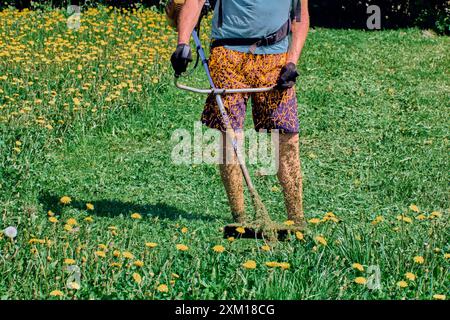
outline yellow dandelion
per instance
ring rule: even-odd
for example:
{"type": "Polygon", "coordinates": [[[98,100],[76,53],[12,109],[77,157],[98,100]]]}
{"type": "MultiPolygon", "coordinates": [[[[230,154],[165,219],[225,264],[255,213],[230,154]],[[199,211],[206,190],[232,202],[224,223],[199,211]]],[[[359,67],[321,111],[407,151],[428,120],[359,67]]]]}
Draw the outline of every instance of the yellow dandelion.
{"type": "Polygon", "coordinates": [[[245,229],[242,227],[237,227],[236,230],[238,233],[243,234],[245,233],[245,229]]]}
{"type": "Polygon", "coordinates": [[[50,296],[58,297],[62,297],[64,295],[62,291],[58,290],[54,290],[50,292],[50,296]]]}
{"type": "Polygon", "coordinates": [[[142,280],[142,279],[141,275],[137,273],[133,273],[132,277],[133,277],[134,280],[137,284],[141,284],[142,280]]]}
{"type": "Polygon", "coordinates": [[[315,239],[318,243],[324,246],[328,245],[327,244],[327,240],[322,236],[316,236],[315,239]]]}
{"type": "Polygon", "coordinates": [[[77,221],[73,218],[69,218],[66,222],[66,224],[71,226],[75,226],[77,225],[77,221]]]}
{"type": "Polygon", "coordinates": [[[58,221],[59,220],[55,217],[49,217],[49,220],[48,218],[49,222],[53,223],[57,223],[58,221]]]}
{"type": "Polygon", "coordinates": [[[134,256],[131,252],[127,251],[123,251],[125,252],[122,252],[122,256],[127,259],[133,259],[134,257],[134,256]]]}
{"type": "Polygon", "coordinates": [[[242,266],[246,269],[255,269],[256,267],[256,262],[253,260],[249,260],[242,264],[242,266]]]}
{"type": "Polygon", "coordinates": [[[421,256],[415,256],[413,259],[415,263],[419,264],[423,264],[424,262],[424,258],[421,256]]]}
{"type": "Polygon", "coordinates": [[[286,270],[290,268],[290,264],[286,262],[281,262],[280,264],[279,262],[279,267],[281,267],[281,269],[286,270]]]}
{"type": "Polygon", "coordinates": [[[177,274],[175,273],[174,273],[171,274],[172,277],[177,279],[181,277],[177,274]]]}
{"type": "Polygon", "coordinates": [[[182,251],[186,251],[190,248],[189,247],[183,244],[177,244],[176,247],[177,250],[182,251]]]}
{"type": "Polygon", "coordinates": [[[417,213],[420,212],[420,211],[417,205],[411,204],[409,207],[412,211],[417,212],[417,213]]]}
{"type": "Polygon", "coordinates": [[[270,246],[266,245],[264,245],[260,247],[262,248],[261,249],[264,251],[270,251],[271,247],[270,249],[270,246]]]}
{"type": "Polygon", "coordinates": [[[406,279],[407,279],[411,281],[415,281],[416,277],[416,275],[410,272],[407,272],[405,275],[406,279]]]}
{"type": "Polygon", "coordinates": [[[187,227],[183,227],[181,230],[182,233],[184,234],[188,232],[188,228],[187,227]]]}
{"type": "Polygon", "coordinates": [[[85,218],[84,217],[84,221],[89,222],[89,223],[93,222],[93,217],[89,216],[85,218]]]}
{"type": "Polygon", "coordinates": [[[361,264],[357,263],[353,263],[352,266],[352,268],[362,272],[364,271],[364,268],[361,264]]]}
{"type": "Polygon", "coordinates": [[[221,253],[225,251],[225,248],[221,245],[216,245],[212,248],[214,252],[221,253]]]}
{"type": "Polygon", "coordinates": [[[232,242],[236,239],[233,237],[229,237],[226,239],[230,242],[232,242]]]}
{"type": "Polygon", "coordinates": [[[122,264],[120,263],[114,262],[109,265],[112,267],[121,268],[122,266],[122,264]]]}
{"type": "Polygon", "coordinates": [[[291,220],[288,220],[284,222],[285,225],[290,226],[294,225],[295,223],[295,222],[291,220]]]}
{"type": "Polygon", "coordinates": [[[113,252],[113,256],[116,257],[120,257],[121,256],[121,252],[118,250],[114,250],[113,252]]]}
{"type": "Polygon", "coordinates": [[[158,291],[162,293],[167,293],[168,291],[169,290],[167,285],[165,284],[160,284],[159,286],[158,284],[157,291],[158,291]]]}
{"type": "Polygon", "coordinates": [[[153,248],[157,247],[159,245],[156,243],[152,242],[148,242],[144,245],[146,245],[146,247],[153,248]]]}
{"type": "Polygon", "coordinates": [[[104,244],[99,244],[98,247],[101,251],[102,250],[106,251],[108,247],[104,244]]]}
{"type": "Polygon", "coordinates": [[[142,219],[142,216],[138,213],[133,213],[131,216],[132,219],[137,219],[135,220],[142,219]]]}
{"type": "Polygon", "coordinates": [[[365,285],[367,283],[367,279],[363,277],[358,277],[354,279],[354,282],[361,285],[365,285]]]}
{"type": "Polygon", "coordinates": [[[80,284],[76,282],[72,282],[68,284],[68,287],[69,289],[78,290],[80,289],[80,284]]]}
{"type": "Polygon", "coordinates": [[[433,299],[438,300],[446,300],[446,296],[442,294],[435,294],[434,296],[433,294],[433,299]]]}
{"type": "Polygon", "coordinates": [[[140,260],[137,260],[133,262],[134,266],[138,267],[142,267],[144,266],[144,262],[140,260]]]}
{"type": "Polygon", "coordinates": [[[298,240],[304,240],[304,234],[302,232],[298,231],[295,233],[295,235],[298,240]]]}
{"type": "Polygon", "coordinates": [[[407,282],[402,280],[403,281],[398,281],[397,284],[398,287],[402,288],[406,288],[408,285],[408,283],[407,282]]]}
{"type": "Polygon", "coordinates": [[[51,217],[55,216],[55,213],[50,210],[47,212],[47,214],[50,218],[51,217]]]}
{"type": "Polygon", "coordinates": [[[75,260],[70,258],[67,258],[64,260],[64,264],[69,265],[73,265],[77,262],[75,260]]]}
{"type": "Polygon", "coordinates": [[[444,256],[445,259],[449,259],[450,257],[450,253],[445,253],[444,256]]]}
{"type": "Polygon", "coordinates": [[[104,251],[98,250],[100,251],[95,251],[95,255],[99,257],[104,258],[106,257],[106,253],[104,251]]]}
{"type": "Polygon", "coordinates": [[[322,221],[318,218],[313,218],[307,221],[311,224],[318,224],[322,221]]]}
{"type": "Polygon", "coordinates": [[[426,216],[423,214],[421,214],[417,216],[416,219],[420,221],[422,221],[426,219],[426,216]]]}
{"type": "Polygon", "coordinates": [[[67,196],[64,196],[60,198],[60,203],[64,205],[70,204],[71,202],[71,198],[67,196]]]}
{"type": "Polygon", "coordinates": [[[86,203],[86,209],[92,211],[94,210],[94,205],[91,203],[86,203]]]}
{"type": "Polygon", "coordinates": [[[279,266],[281,265],[277,262],[273,261],[268,261],[270,262],[266,262],[265,265],[270,268],[274,268],[279,266]]]}
{"type": "Polygon", "coordinates": [[[433,211],[431,214],[431,217],[434,218],[438,218],[442,217],[442,213],[437,211],[433,211]]]}
{"type": "Polygon", "coordinates": [[[67,224],[64,226],[64,230],[68,231],[72,231],[73,229],[73,227],[71,225],[67,224]]]}
{"type": "Polygon", "coordinates": [[[378,216],[371,222],[373,226],[374,225],[375,225],[384,221],[384,217],[382,216],[378,216]]]}

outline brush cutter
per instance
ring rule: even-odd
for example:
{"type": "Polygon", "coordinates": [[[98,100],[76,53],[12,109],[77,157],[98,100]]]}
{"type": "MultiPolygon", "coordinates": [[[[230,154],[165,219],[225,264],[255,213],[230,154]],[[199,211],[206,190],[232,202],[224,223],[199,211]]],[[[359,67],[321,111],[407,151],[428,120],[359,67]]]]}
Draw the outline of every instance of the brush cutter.
{"type": "Polygon", "coordinates": [[[230,141],[251,197],[253,206],[255,213],[255,221],[243,224],[230,224],[224,227],[224,237],[247,238],[264,238],[273,240],[275,239],[282,240],[286,239],[289,233],[299,230],[298,228],[281,224],[274,223],[271,219],[260,197],[251,180],[247,167],[240,151],[235,132],[232,127],[227,113],[223,104],[222,95],[236,93],[260,93],[274,90],[275,86],[262,88],[223,89],[215,86],[208,66],[208,62],[199,37],[199,30],[200,20],[197,28],[191,33],[196,46],[197,52],[197,66],[199,58],[200,59],[208,79],[210,87],[209,89],[203,89],[187,86],[179,83],[179,75],[175,75],[175,86],[180,89],[199,94],[210,94],[214,95],[219,109],[226,132],[226,140],[230,141]]]}

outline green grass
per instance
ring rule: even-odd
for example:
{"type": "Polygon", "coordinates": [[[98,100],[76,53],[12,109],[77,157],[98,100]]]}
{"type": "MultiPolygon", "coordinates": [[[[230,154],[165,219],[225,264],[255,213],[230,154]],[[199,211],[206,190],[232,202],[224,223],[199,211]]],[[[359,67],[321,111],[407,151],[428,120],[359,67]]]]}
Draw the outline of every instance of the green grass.
{"type": "MultiPolygon", "coordinates": [[[[310,226],[304,239],[272,244],[269,252],[261,250],[262,241],[245,240],[230,242],[222,237],[220,228],[232,221],[216,165],[174,165],[171,159],[173,130],[181,128],[191,131],[202,110],[203,97],[178,91],[173,87],[170,72],[166,72],[157,84],[151,83],[152,70],[142,74],[143,93],[122,102],[123,107],[77,118],[53,133],[4,121],[0,139],[8,148],[19,136],[24,143],[21,154],[4,158],[2,165],[1,230],[10,225],[17,226],[19,234],[15,242],[0,237],[0,297],[4,299],[47,299],[53,289],[64,291],[65,298],[88,299],[432,299],[435,294],[449,295],[448,259],[443,256],[450,251],[448,228],[448,147],[449,55],[450,43],[448,37],[427,38],[418,30],[372,32],[318,29],[311,33],[301,60],[298,92],[301,129],[301,156],[304,173],[304,204],[307,218],[321,218],[330,210],[340,219],[340,223],[326,222],[310,226]],[[81,269],[81,288],[77,291],[64,288],[69,275],[64,266],[64,258],[73,258],[81,269]],[[366,270],[370,266],[379,267],[381,288],[375,291],[353,282],[357,276],[370,277],[366,270]],[[79,231],[71,233],[63,230],[64,220],[77,219],[79,231]],[[397,282],[404,279],[407,271],[418,277],[405,288],[398,288],[397,282]],[[135,259],[128,260],[113,257],[113,250],[133,252],[135,259]],[[267,261],[289,262],[289,270],[265,267],[267,261]],[[98,244],[108,245],[106,258],[95,257],[98,244]],[[250,259],[257,261],[257,269],[245,270],[241,264],[250,259]],[[47,210],[57,213],[59,222],[54,225],[48,221],[47,210]],[[52,244],[28,244],[31,238],[50,239],[52,244]],[[65,195],[72,197],[72,204],[62,206],[58,200],[65,195]],[[215,244],[222,244],[227,250],[221,254],[211,251],[215,244]],[[155,289],[158,284],[167,284],[170,290],[164,294],[155,289]],[[178,242],[190,246],[187,252],[176,251],[178,242]],[[315,242],[319,234],[328,241],[326,247],[315,242]],[[136,271],[143,279],[139,286],[131,277],[136,271]],[[353,263],[361,263],[366,271],[361,272],[352,268],[353,263]],[[398,215],[412,217],[412,223],[397,220],[398,215]],[[145,262],[143,268],[131,265],[136,258],[145,262]],[[134,220],[129,216],[136,211],[142,215],[143,220],[134,220]],[[413,262],[414,256],[424,256],[424,265],[413,262]],[[374,226],[370,223],[379,215],[385,220],[374,226]],[[145,242],[158,242],[157,248],[147,249],[145,242]],[[412,203],[420,207],[420,214],[408,209],[412,203]],[[121,269],[109,266],[113,261],[124,263],[121,269]],[[442,217],[430,218],[432,211],[441,211],[442,217]],[[112,234],[109,226],[117,226],[117,236],[112,234]],[[94,211],[85,210],[88,202],[94,205],[94,211]],[[423,222],[415,218],[423,213],[427,217],[423,222]],[[94,222],[83,221],[86,216],[93,216],[94,222]],[[14,136],[7,126],[14,126],[14,136]]],[[[281,189],[275,176],[254,177],[256,186],[274,219],[286,220],[281,189]]],[[[190,77],[196,83],[204,83],[204,74],[199,70],[190,77]]],[[[71,82],[71,75],[66,73],[64,81],[71,82]]],[[[90,99],[95,106],[95,91],[90,99]]],[[[252,176],[256,166],[250,166],[252,176]]],[[[251,129],[249,117],[246,126],[251,129]]]]}

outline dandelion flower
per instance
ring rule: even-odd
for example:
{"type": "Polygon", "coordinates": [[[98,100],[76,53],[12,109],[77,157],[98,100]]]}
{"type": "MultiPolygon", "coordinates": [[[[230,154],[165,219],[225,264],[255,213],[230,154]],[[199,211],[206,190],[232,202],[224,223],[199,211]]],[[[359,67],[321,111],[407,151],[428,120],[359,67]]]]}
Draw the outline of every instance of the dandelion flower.
{"type": "Polygon", "coordinates": [[[243,234],[245,233],[245,229],[242,227],[237,227],[236,230],[238,233],[243,234]]]}
{"type": "Polygon", "coordinates": [[[134,280],[137,284],[141,284],[142,280],[142,279],[141,275],[137,273],[133,273],[132,277],[133,277],[134,280]]]}
{"type": "Polygon", "coordinates": [[[450,253],[445,253],[444,256],[445,259],[449,259],[450,257],[450,253]]]}
{"type": "Polygon", "coordinates": [[[304,240],[304,236],[302,232],[298,231],[295,233],[296,238],[299,240],[304,240]]]}
{"type": "Polygon", "coordinates": [[[114,250],[113,252],[113,256],[116,257],[120,257],[121,254],[119,250],[114,250]]]}
{"type": "Polygon", "coordinates": [[[366,278],[362,277],[358,277],[354,279],[354,282],[361,285],[365,285],[367,282],[366,278]]]}
{"type": "Polygon", "coordinates": [[[189,247],[183,244],[177,244],[176,247],[177,250],[182,251],[186,251],[190,248],[189,247]]]}
{"type": "Polygon", "coordinates": [[[417,213],[420,211],[417,205],[411,204],[409,207],[411,210],[417,213]]]}
{"type": "Polygon", "coordinates": [[[416,219],[420,221],[422,221],[426,219],[426,216],[423,214],[421,214],[417,216],[416,219]]]}
{"type": "Polygon", "coordinates": [[[406,279],[407,279],[411,281],[415,281],[416,277],[416,275],[410,272],[407,272],[405,275],[406,279]]]}
{"type": "Polygon", "coordinates": [[[107,250],[107,246],[104,244],[100,244],[99,243],[98,248],[105,251],[107,250]]]}
{"type": "Polygon", "coordinates": [[[403,281],[398,281],[397,284],[398,287],[402,288],[406,288],[408,285],[408,283],[407,282],[402,280],[403,281]]]}
{"type": "Polygon", "coordinates": [[[247,269],[255,269],[256,267],[256,262],[253,260],[249,260],[242,264],[243,267],[247,269]]]}
{"type": "Polygon", "coordinates": [[[181,230],[182,233],[184,234],[188,232],[188,228],[187,227],[183,227],[181,230]]]}
{"type": "Polygon", "coordinates": [[[378,216],[371,222],[373,226],[374,225],[375,225],[384,221],[384,217],[382,216],[378,216]]]}
{"type": "Polygon", "coordinates": [[[324,246],[328,245],[327,244],[327,240],[322,236],[316,236],[315,239],[318,243],[324,246]]]}
{"type": "Polygon", "coordinates": [[[281,262],[280,264],[279,262],[279,267],[281,267],[281,269],[286,270],[290,268],[290,264],[286,262],[281,262]]]}
{"type": "Polygon", "coordinates": [[[77,225],[77,221],[73,218],[71,218],[67,220],[66,223],[68,225],[73,226],[77,225]]]}
{"type": "Polygon", "coordinates": [[[142,216],[138,213],[133,213],[131,216],[132,219],[137,219],[135,220],[142,219],[142,216]]]}
{"type": "Polygon", "coordinates": [[[11,239],[14,239],[17,235],[17,229],[15,227],[11,226],[10,226],[5,229],[4,230],[3,232],[5,236],[11,239]]]}
{"type": "Polygon", "coordinates": [[[270,262],[266,262],[265,264],[267,267],[274,268],[279,266],[281,265],[277,262],[273,261],[268,261],[270,262]]]}
{"type": "Polygon", "coordinates": [[[71,225],[67,224],[64,226],[64,230],[68,231],[72,231],[73,229],[73,227],[71,225]]]}
{"type": "Polygon", "coordinates": [[[52,217],[56,214],[52,211],[50,209],[47,213],[47,215],[50,217],[52,217]]]}
{"type": "Polygon", "coordinates": [[[58,297],[62,297],[64,295],[62,291],[58,290],[54,290],[50,292],[50,296],[58,297]]]}
{"type": "Polygon", "coordinates": [[[71,202],[71,198],[67,196],[64,196],[60,198],[60,203],[64,205],[70,204],[71,202]]]}
{"type": "Polygon", "coordinates": [[[153,242],[147,242],[145,245],[150,248],[156,248],[154,247],[158,246],[158,244],[153,242]]]}
{"type": "Polygon", "coordinates": [[[295,222],[291,220],[288,220],[284,222],[285,225],[290,226],[294,225],[295,223],[295,222]]]}
{"type": "Polygon", "coordinates": [[[69,265],[73,265],[77,262],[75,260],[70,258],[67,258],[64,260],[64,264],[69,265]]]}
{"type": "Polygon", "coordinates": [[[140,260],[137,260],[133,262],[134,266],[138,267],[142,267],[144,266],[144,262],[140,260]]]}
{"type": "Polygon", "coordinates": [[[94,205],[91,203],[86,203],[86,209],[92,211],[94,210],[94,205]]]}
{"type": "Polygon", "coordinates": [[[357,263],[353,263],[352,265],[352,269],[353,268],[359,271],[363,272],[364,270],[364,268],[361,264],[357,263]]]}
{"type": "Polygon", "coordinates": [[[221,253],[225,251],[225,248],[221,245],[216,245],[213,247],[213,251],[219,253],[221,253]]]}
{"type": "Polygon", "coordinates": [[[232,242],[236,239],[233,237],[229,237],[226,239],[230,242],[232,242]]]}
{"type": "Polygon", "coordinates": [[[313,218],[307,221],[310,223],[313,224],[318,224],[322,221],[318,218],[313,218]]]}
{"type": "Polygon", "coordinates": [[[112,267],[121,268],[122,266],[122,264],[115,262],[114,262],[109,265],[112,267]]]}
{"type": "Polygon", "coordinates": [[[87,216],[89,217],[84,218],[84,221],[91,223],[93,222],[93,217],[91,216],[87,216]]]}
{"type": "Polygon", "coordinates": [[[424,262],[424,258],[421,256],[415,256],[413,259],[415,263],[419,264],[423,264],[424,262]]]}
{"type": "Polygon", "coordinates": [[[57,223],[58,221],[58,219],[57,218],[52,216],[53,217],[49,217],[49,222],[53,223],[57,223]]]}
{"type": "Polygon", "coordinates": [[[433,298],[436,300],[446,300],[446,296],[442,294],[436,294],[432,296],[434,297],[433,298]]]}
{"type": "Polygon", "coordinates": [[[134,256],[131,252],[127,251],[123,251],[125,252],[122,252],[123,257],[127,259],[133,259],[134,257],[134,256]]]}
{"type": "Polygon", "coordinates": [[[270,246],[266,245],[264,245],[260,247],[262,248],[261,249],[264,251],[270,251],[271,247],[270,249],[270,246]]]}
{"type": "Polygon", "coordinates": [[[106,257],[106,253],[104,251],[98,250],[100,251],[95,251],[95,255],[99,257],[104,258],[106,257]]]}
{"type": "Polygon", "coordinates": [[[431,217],[434,218],[440,218],[442,215],[442,213],[437,211],[435,211],[431,213],[431,217]]]}
{"type": "Polygon", "coordinates": [[[69,289],[78,290],[80,289],[80,284],[76,282],[72,282],[68,284],[68,287],[69,289]]]}
{"type": "Polygon", "coordinates": [[[168,291],[168,286],[165,284],[160,284],[159,286],[158,284],[157,291],[164,293],[167,293],[168,291]]]}

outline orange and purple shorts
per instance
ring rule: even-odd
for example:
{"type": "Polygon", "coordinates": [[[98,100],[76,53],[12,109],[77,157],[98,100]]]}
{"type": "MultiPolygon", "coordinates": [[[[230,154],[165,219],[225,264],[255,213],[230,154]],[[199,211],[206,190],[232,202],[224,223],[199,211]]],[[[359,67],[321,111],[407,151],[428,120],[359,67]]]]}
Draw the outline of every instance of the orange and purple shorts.
{"type": "MultiPolygon", "coordinates": [[[[222,95],[224,105],[234,130],[243,130],[247,103],[251,97],[252,105],[252,113],[254,126],[257,131],[264,130],[268,131],[277,129],[282,133],[297,133],[299,129],[297,102],[295,87],[285,90],[276,89],[269,92],[261,93],[244,94],[236,93],[222,95]]],[[[250,88],[267,87],[275,85],[279,77],[281,70],[286,63],[286,54],[277,54],[257,55],[235,51],[221,47],[214,47],[211,52],[209,60],[209,65],[212,78],[217,88],[250,88]]],[[[225,127],[214,96],[210,95],[207,99],[201,120],[208,127],[225,131],[225,127]]]]}

